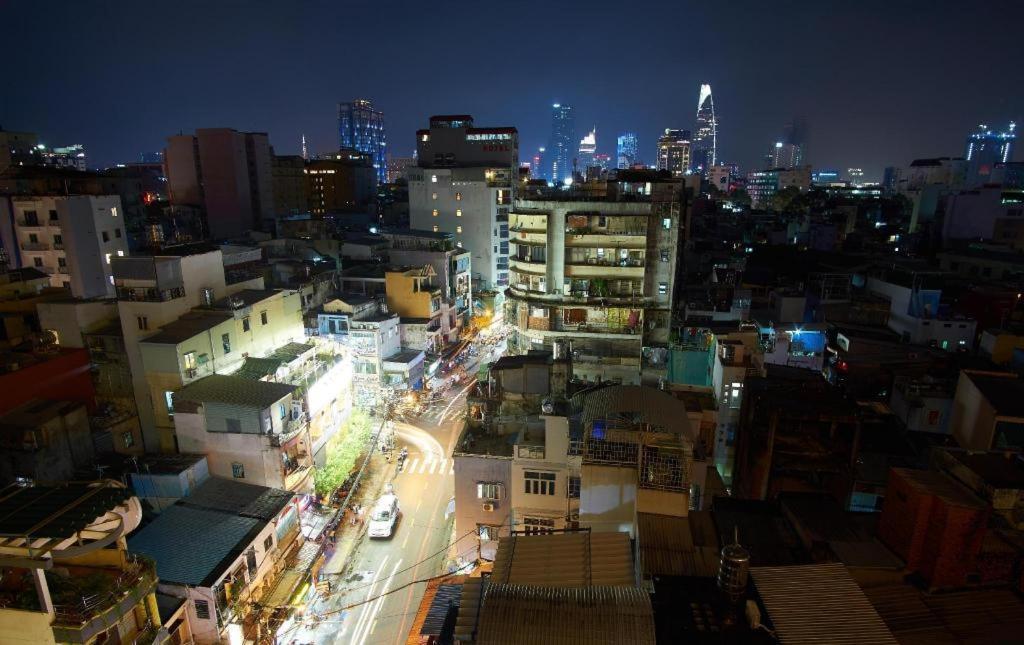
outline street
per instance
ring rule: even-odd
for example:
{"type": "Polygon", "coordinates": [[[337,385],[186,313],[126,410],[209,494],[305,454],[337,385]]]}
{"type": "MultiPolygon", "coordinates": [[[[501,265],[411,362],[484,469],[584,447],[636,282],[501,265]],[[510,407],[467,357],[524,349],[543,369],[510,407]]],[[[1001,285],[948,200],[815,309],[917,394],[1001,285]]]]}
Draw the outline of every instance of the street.
{"type": "MultiPolygon", "coordinates": [[[[335,557],[327,562],[323,571],[332,582],[332,590],[326,597],[309,606],[306,621],[279,634],[279,642],[299,645],[336,643],[358,645],[404,643],[425,589],[426,582],[410,583],[444,573],[449,554],[453,517],[446,517],[446,510],[453,495],[453,462],[451,455],[464,422],[466,394],[476,381],[472,379],[452,387],[443,398],[418,417],[394,423],[396,449],[408,448],[408,459],[399,473],[395,461],[388,462],[376,486],[383,489],[389,482],[398,497],[401,511],[392,536],[387,539],[369,539],[365,533],[365,524],[357,527],[346,526],[345,530],[361,532],[349,558],[335,557]],[[308,618],[311,612],[320,619],[308,618]]],[[[493,353],[487,350],[466,362],[467,373],[474,373],[480,361],[492,361],[501,353],[497,348],[493,353]]],[[[381,490],[368,490],[365,502],[370,507],[381,490]]]]}

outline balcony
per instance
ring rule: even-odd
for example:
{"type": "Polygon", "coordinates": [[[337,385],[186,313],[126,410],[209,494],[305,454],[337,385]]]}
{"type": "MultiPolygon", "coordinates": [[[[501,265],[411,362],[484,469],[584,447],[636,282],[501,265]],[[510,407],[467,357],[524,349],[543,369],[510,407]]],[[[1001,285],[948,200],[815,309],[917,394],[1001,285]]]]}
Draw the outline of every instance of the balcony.
{"type": "Polygon", "coordinates": [[[42,228],[46,225],[45,221],[35,220],[30,220],[23,218],[18,218],[17,223],[18,227],[23,228],[42,228]]]}
{"type": "Polygon", "coordinates": [[[284,476],[284,483],[285,489],[298,493],[301,488],[305,488],[304,483],[310,476],[312,469],[312,465],[299,466],[301,465],[295,465],[289,469],[286,466],[284,476]]]}
{"type": "Polygon", "coordinates": [[[280,434],[269,434],[271,446],[280,447],[285,446],[307,428],[307,422],[304,413],[300,418],[296,419],[288,418],[284,425],[280,434]]]}
{"type": "Polygon", "coordinates": [[[591,246],[599,246],[631,248],[646,248],[647,229],[621,230],[614,230],[587,228],[566,228],[565,243],[567,247],[578,246],[584,247],[591,246]]]}
{"type": "Polygon", "coordinates": [[[49,250],[52,246],[48,243],[42,242],[24,242],[20,245],[22,250],[31,251],[45,251],[49,250]]]}
{"type": "Polygon", "coordinates": [[[116,291],[118,300],[136,302],[168,302],[185,296],[185,291],[183,287],[161,290],[154,288],[149,288],[127,287],[117,286],[116,291]]]}
{"type": "Polygon", "coordinates": [[[546,273],[546,261],[532,260],[528,258],[521,259],[510,255],[510,268],[525,273],[538,275],[546,273]]]}
{"type": "Polygon", "coordinates": [[[68,566],[70,577],[64,577],[48,571],[46,577],[54,605],[55,615],[53,626],[54,636],[58,642],[89,643],[128,616],[134,624],[133,610],[151,593],[155,591],[157,581],[155,565],[151,560],[132,556],[123,569],[113,568],[68,566]]]}

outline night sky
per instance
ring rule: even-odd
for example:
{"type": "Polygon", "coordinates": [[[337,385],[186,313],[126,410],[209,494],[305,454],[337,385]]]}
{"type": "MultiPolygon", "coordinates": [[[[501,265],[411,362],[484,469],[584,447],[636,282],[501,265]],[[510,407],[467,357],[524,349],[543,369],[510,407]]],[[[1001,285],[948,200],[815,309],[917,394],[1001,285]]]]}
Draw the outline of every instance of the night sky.
{"type": "Polygon", "coordinates": [[[0,22],[4,25],[0,127],[38,132],[47,145],[85,144],[96,167],[137,159],[140,153],[160,150],[167,135],[206,126],[267,131],[278,154],[298,153],[303,132],[313,153],[336,147],[336,102],[367,97],[386,113],[389,144],[393,156],[411,155],[414,131],[436,113],[471,113],[479,126],[510,125],[519,128],[523,160],[549,138],[551,102],[571,103],[576,109],[578,137],[596,124],[599,152],[614,153],[614,136],[627,129],[638,131],[643,159],[651,163],[657,134],[666,127],[692,128],[700,82],[711,82],[719,121],[719,158],[754,167],[791,117],[804,115],[808,128],[808,161],[820,167],[863,167],[870,177],[880,177],[882,167],[926,156],[961,155],[966,134],[980,121],[1001,129],[1008,120],[1024,118],[1024,2],[917,1],[703,2],[450,2],[216,2],[57,2],[0,0],[0,22]]]}

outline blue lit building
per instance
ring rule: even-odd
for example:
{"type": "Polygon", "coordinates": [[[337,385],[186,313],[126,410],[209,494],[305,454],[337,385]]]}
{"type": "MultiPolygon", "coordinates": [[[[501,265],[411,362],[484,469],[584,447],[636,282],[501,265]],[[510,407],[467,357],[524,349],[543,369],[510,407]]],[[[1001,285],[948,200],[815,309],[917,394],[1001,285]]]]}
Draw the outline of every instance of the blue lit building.
{"type": "Polygon", "coordinates": [[[574,114],[571,106],[557,103],[553,106],[553,115],[551,139],[544,156],[545,168],[545,178],[556,185],[564,183],[566,179],[571,179],[573,175],[573,161],[576,155],[577,147],[577,140],[575,135],[574,114]]]}
{"type": "Polygon", "coordinates": [[[636,134],[632,132],[625,132],[617,138],[617,148],[616,167],[619,169],[631,168],[635,164],[641,163],[638,154],[638,139],[636,134]]]}
{"type": "Polygon", "coordinates": [[[1013,146],[1016,140],[1015,123],[1011,122],[1007,130],[1003,132],[996,132],[990,129],[985,124],[979,125],[978,131],[968,136],[966,144],[965,158],[968,163],[968,180],[975,184],[987,183],[993,170],[997,164],[1004,164],[1012,161],[1013,153],[1013,146]]]}
{"type": "Polygon", "coordinates": [[[386,139],[383,113],[373,108],[370,100],[358,99],[351,102],[339,103],[338,110],[339,136],[339,147],[352,149],[369,154],[376,172],[378,183],[386,183],[387,177],[386,148],[386,139]]]}

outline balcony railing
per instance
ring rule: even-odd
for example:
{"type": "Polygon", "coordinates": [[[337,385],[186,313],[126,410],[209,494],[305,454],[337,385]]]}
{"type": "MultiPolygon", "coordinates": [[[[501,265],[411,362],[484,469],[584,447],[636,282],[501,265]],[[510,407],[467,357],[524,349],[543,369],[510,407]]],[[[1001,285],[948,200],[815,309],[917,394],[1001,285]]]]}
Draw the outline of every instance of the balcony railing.
{"type": "Polygon", "coordinates": [[[307,422],[304,415],[297,419],[293,419],[289,418],[284,425],[281,433],[269,435],[271,445],[275,447],[280,447],[287,444],[307,427],[307,422]]]}
{"type": "MultiPolygon", "coordinates": [[[[123,570],[107,570],[99,568],[81,579],[82,584],[63,589],[51,584],[55,615],[53,630],[58,642],[88,642],[127,615],[155,589],[157,580],[154,562],[146,558],[132,557],[123,570]],[[80,591],[87,586],[91,587],[87,592],[80,591]]],[[[55,580],[48,576],[48,581],[55,580]]]]}
{"type": "Polygon", "coordinates": [[[645,266],[645,261],[642,259],[637,259],[631,258],[621,259],[597,257],[585,257],[583,258],[572,258],[565,264],[580,266],[596,266],[607,267],[630,268],[641,268],[645,266]]]}
{"type": "Polygon", "coordinates": [[[185,296],[185,291],[183,287],[161,290],[154,288],[141,288],[117,287],[116,290],[118,300],[141,302],[165,302],[177,299],[185,296]]]}
{"type": "Polygon", "coordinates": [[[45,251],[50,249],[50,244],[43,242],[21,242],[21,249],[29,251],[45,251]]]}

